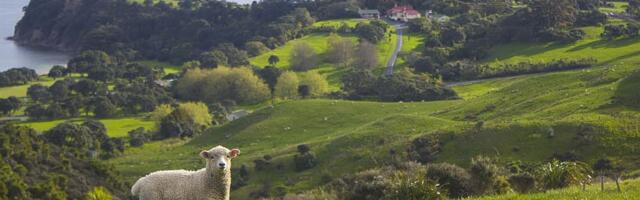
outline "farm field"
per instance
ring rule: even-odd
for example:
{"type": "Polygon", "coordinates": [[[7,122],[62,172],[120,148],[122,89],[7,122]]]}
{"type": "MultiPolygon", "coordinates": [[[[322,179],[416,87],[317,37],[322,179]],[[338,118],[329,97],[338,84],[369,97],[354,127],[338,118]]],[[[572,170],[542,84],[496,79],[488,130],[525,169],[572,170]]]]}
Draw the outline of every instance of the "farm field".
{"type": "Polygon", "coordinates": [[[22,85],[5,87],[0,87],[0,98],[7,98],[12,96],[19,97],[26,97],[27,95],[27,90],[31,85],[40,84],[45,86],[49,86],[53,84],[55,81],[45,76],[41,76],[39,81],[30,82],[30,83],[22,85]]]}
{"type": "MultiPolygon", "coordinates": [[[[140,127],[145,128],[145,130],[154,130],[154,122],[146,120],[141,116],[139,117],[127,117],[108,119],[99,119],[98,121],[102,122],[105,126],[107,130],[107,134],[111,137],[128,137],[128,132],[132,130],[136,129],[140,127]]],[[[75,118],[71,119],[46,121],[27,122],[20,124],[32,128],[39,132],[43,132],[50,129],[54,127],[58,124],[68,121],[80,123],[84,122],[84,118],[75,118]]]]}
{"type": "Polygon", "coordinates": [[[541,62],[547,62],[559,59],[567,59],[596,58],[601,65],[608,65],[623,64],[620,62],[636,62],[640,61],[640,39],[633,39],[621,38],[610,41],[601,39],[600,35],[603,31],[603,27],[587,27],[582,29],[586,32],[585,38],[574,43],[569,44],[557,43],[513,43],[504,45],[500,45],[490,50],[490,57],[484,61],[492,65],[505,63],[532,62],[536,63],[541,62]]]}

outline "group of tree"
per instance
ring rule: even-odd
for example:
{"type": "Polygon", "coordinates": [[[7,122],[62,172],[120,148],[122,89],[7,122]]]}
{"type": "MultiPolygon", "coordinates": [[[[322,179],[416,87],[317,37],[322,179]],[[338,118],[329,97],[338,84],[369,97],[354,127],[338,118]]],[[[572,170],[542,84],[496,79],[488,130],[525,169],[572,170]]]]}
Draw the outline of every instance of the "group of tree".
{"type": "Polygon", "coordinates": [[[633,23],[629,23],[625,25],[606,25],[602,34],[601,33],[601,37],[608,40],[612,40],[624,36],[630,38],[638,37],[640,34],[640,25],[633,23]]]}
{"type": "Polygon", "coordinates": [[[301,36],[305,27],[309,26],[315,21],[308,9],[316,10],[318,5],[313,2],[269,1],[257,1],[250,5],[241,5],[232,2],[220,1],[185,0],[174,6],[164,1],[150,1],[139,2],[106,0],[84,1],[74,4],[64,0],[40,1],[32,1],[25,9],[25,15],[18,24],[16,29],[15,40],[25,43],[74,50],[100,50],[120,58],[157,60],[175,63],[180,63],[191,60],[209,60],[212,52],[221,51],[227,59],[222,59],[220,54],[216,53],[217,64],[233,66],[247,64],[247,55],[256,55],[267,50],[281,45],[290,40],[301,36]],[[38,31],[46,35],[40,37],[33,37],[38,31]],[[60,20],[42,20],[44,19],[62,19],[60,20]]]}
{"type": "Polygon", "coordinates": [[[270,90],[263,80],[258,77],[250,68],[235,68],[219,67],[214,69],[201,69],[197,68],[186,72],[177,82],[174,91],[179,98],[192,101],[201,101],[210,104],[230,100],[242,104],[249,104],[260,103],[270,98],[270,90]]]}
{"type": "Polygon", "coordinates": [[[399,72],[389,76],[376,76],[369,70],[363,70],[355,69],[347,73],[343,78],[343,87],[344,97],[350,99],[374,99],[382,101],[422,101],[437,100],[457,98],[456,92],[446,87],[441,80],[428,74],[417,74],[408,69],[399,72]]]}
{"type": "Polygon", "coordinates": [[[0,72],[0,87],[10,86],[15,85],[21,85],[38,79],[38,75],[35,71],[35,70],[27,68],[13,68],[6,71],[0,72]]]}
{"type": "Polygon", "coordinates": [[[130,62],[125,58],[117,58],[117,56],[112,56],[102,51],[90,50],[82,52],[78,55],[72,58],[68,63],[68,67],[55,66],[49,70],[49,77],[56,78],[62,77],[70,73],[86,74],[89,79],[105,82],[112,82],[118,79],[126,79],[130,80],[138,78],[142,78],[150,80],[156,80],[161,78],[164,74],[164,69],[160,67],[152,67],[135,62],[130,62]]]}
{"type": "Polygon", "coordinates": [[[19,110],[22,105],[22,103],[19,99],[14,96],[10,96],[12,97],[4,98],[0,98],[0,113],[3,115],[7,115],[15,111],[19,110]]]}
{"type": "MultiPolygon", "coordinates": [[[[361,40],[358,44],[350,38],[342,37],[336,34],[331,34],[327,40],[328,49],[325,57],[326,61],[342,68],[352,67],[368,69],[372,69],[379,66],[378,50],[376,46],[367,40],[361,40]]],[[[291,51],[290,62],[291,69],[298,72],[307,71],[317,66],[320,61],[320,57],[313,47],[306,43],[297,43],[291,51]]],[[[278,57],[270,57],[270,60],[276,58],[278,57]]]]}
{"type": "Polygon", "coordinates": [[[274,89],[274,97],[285,99],[293,99],[299,97],[305,98],[308,97],[318,97],[323,95],[328,92],[328,83],[325,78],[321,75],[315,72],[307,72],[299,74],[292,72],[285,72],[277,78],[277,82],[274,89]]]}
{"type": "Polygon", "coordinates": [[[44,135],[39,135],[34,129],[12,125],[0,126],[0,153],[3,159],[0,160],[0,199],[50,199],[54,200],[73,199],[85,199],[87,193],[91,191],[95,186],[102,186],[109,192],[120,198],[126,198],[127,187],[113,169],[88,156],[90,151],[87,147],[91,146],[102,150],[98,152],[107,152],[113,143],[108,144],[102,140],[96,139],[103,136],[101,126],[95,127],[93,122],[86,122],[86,126],[77,124],[60,125],[44,135]]]}
{"type": "Polygon", "coordinates": [[[191,102],[187,103],[181,103],[174,107],[166,104],[158,106],[151,114],[152,120],[155,120],[158,131],[156,135],[152,136],[152,139],[163,139],[175,137],[185,138],[186,137],[192,137],[199,134],[212,125],[213,119],[208,107],[208,106],[203,103],[197,102],[191,102]]]}
{"type": "Polygon", "coordinates": [[[87,113],[93,113],[95,117],[102,118],[131,114],[135,114],[152,111],[158,105],[165,103],[171,103],[174,101],[167,90],[151,81],[145,79],[121,80],[115,82],[113,88],[110,90],[106,83],[98,82],[91,79],[85,79],[67,78],[62,80],[59,80],[49,87],[38,84],[34,84],[28,88],[27,95],[31,101],[25,112],[30,118],[38,120],[49,119],[56,119],[81,116],[82,112],[87,113]]]}

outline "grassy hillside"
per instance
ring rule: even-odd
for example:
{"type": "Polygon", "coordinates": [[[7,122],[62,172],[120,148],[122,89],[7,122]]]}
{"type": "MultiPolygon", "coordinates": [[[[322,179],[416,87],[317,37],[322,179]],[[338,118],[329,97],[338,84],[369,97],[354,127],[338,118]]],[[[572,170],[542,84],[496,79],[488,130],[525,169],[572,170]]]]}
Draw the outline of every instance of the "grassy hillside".
{"type": "MultiPolygon", "coordinates": [[[[269,65],[268,58],[272,55],[278,56],[280,61],[275,65],[280,68],[287,69],[290,67],[290,54],[294,46],[299,43],[306,43],[313,47],[320,58],[318,65],[314,70],[324,75],[328,80],[333,91],[338,90],[342,84],[340,79],[345,70],[345,69],[326,62],[325,58],[328,50],[328,41],[330,34],[328,33],[312,33],[301,38],[287,42],[286,44],[275,49],[258,56],[250,58],[250,64],[261,67],[269,65]]],[[[396,45],[397,35],[393,34],[389,39],[389,37],[377,44],[380,67],[377,71],[382,72],[396,45]]],[[[364,20],[361,19],[341,19],[337,20],[317,21],[313,26],[339,26],[343,23],[345,23],[352,27],[364,20]]],[[[354,35],[350,34],[348,35],[340,35],[341,37],[345,37],[357,42],[358,38],[354,35]]]]}
{"type": "Polygon", "coordinates": [[[564,189],[547,191],[543,193],[521,194],[511,194],[478,198],[476,199],[491,200],[506,200],[510,199],[533,200],[564,200],[587,199],[597,199],[620,200],[636,199],[640,194],[640,180],[637,179],[633,180],[625,181],[621,183],[622,193],[615,190],[615,183],[611,182],[607,182],[605,185],[605,192],[601,192],[599,183],[595,183],[587,187],[586,191],[582,191],[582,187],[572,187],[564,189]]]}
{"type": "Polygon", "coordinates": [[[634,147],[640,140],[639,128],[640,114],[637,110],[613,101],[619,93],[638,92],[629,90],[627,85],[638,84],[640,80],[628,75],[637,70],[635,58],[620,59],[614,67],[607,65],[591,69],[506,78],[454,87],[463,99],[450,101],[403,103],[387,103],[320,100],[291,101],[278,104],[273,108],[262,108],[248,117],[211,130],[205,134],[190,141],[172,140],[152,143],[142,148],[128,149],[125,155],[110,161],[131,181],[149,172],[164,169],[195,169],[203,167],[203,163],[197,155],[198,151],[220,144],[230,147],[240,147],[244,153],[233,163],[236,167],[244,163],[252,170],[252,161],[266,155],[272,155],[274,165],[281,163],[285,166],[282,170],[271,169],[258,172],[251,170],[249,185],[234,192],[234,198],[245,199],[249,193],[258,189],[263,183],[268,182],[287,191],[299,191],[309,189],[321,184],[324,176],[335,178],[345,174],[392,162],[390,151],[403,152],[412,138],[425,134],[436,133],[451,133],[438,160],[464,165],[475,155],[501,156],[505,160],[539,161],[548,159],[555,153],[573,152],[585,160],[590,161],[606,156],[627,160],[627,167],[631,169],[640,167],[638,149],[634,147]],[[293,170],[292,158],[295,153],[295,145],[309,143],[320,161],[318,167],[300,173],[293,170]],[[584,146],[575,139],[585,126],[593,127],[596,139],[584,146]],[[484,121],[484,125],[478,132],[473,128],[478,121],[484,121]],[[554,129],[554,138],[549,138],[549,129],[554,129]]]}
{"type": "Polygon", "coordinates": [[[622,38],[611,41],[605,40],[601,40],[600,35],[603,31],[603,27],[587,27],[582,29],[587,33],[585,38],[574,43],[567,44],[561,43],[512,43],[495,47],[490,52],[490,57],[484,61],[491,64],[510,63],[515,63],[525,61],[536,62],[548,62],[557,59],[565,59],[593,58],[597,59],[600,64],[607,65],[624,64],[620,62],[624,60],[628,62],[636,62],[640,61],[640,39],[637,38],[633,39],[622,38]]]}

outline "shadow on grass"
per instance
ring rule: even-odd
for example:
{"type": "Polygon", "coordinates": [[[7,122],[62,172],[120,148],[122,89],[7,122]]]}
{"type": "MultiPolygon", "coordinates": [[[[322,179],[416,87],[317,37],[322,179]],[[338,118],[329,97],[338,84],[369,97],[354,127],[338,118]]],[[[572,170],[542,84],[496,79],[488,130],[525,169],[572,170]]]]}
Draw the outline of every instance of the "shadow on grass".
{"type": "Polygon", "coordinates": [[[269,119],[272,113],[268,111],[271,108],[265,108],[267,111],[263,110],[259,110],[243,118],[230,122],[226,124],[221,127],[217,127],[211,128],[207,130],[201,135],[196,137],[184,145],[194,146],[198,147],[205,146],[213,144],[221,144],[234,136],[226,134],[231,133],[242,133],[242,130],[249,128],[253,124],[257,124],[265,120],[269,119]]]}
{"type": "Polygon", "coordinates": [[[626,46],[634,44],[640,40],[636,38],[623,38],[625,39],[609,40],[605,40],[603,39],[584,44],[580,45],[577,46],[567,51],[567,52],[571,52],[578,51],[588,48],[594,49],[603,48],[617,48],[626,46]]]}
{"type": "MultiPolygon", "coordinates": [[[[618,86],[614,94],[614,104],[621,105],[631,108],[639,112],[640,108],[640,70],[636,70],[636,71],[632,73],[621,81],[618,86]]],[[[635,53],[640,55],[640,53],[635,53]]]]}
{"type": "Polygon", "coordinates": [[[623,55],[609,59],[601,63],[601,65],[608,65],[616,62],[619,61],[634,57],[639,56],[640,56],[640,50],[637,51],[623,55]]]}
{"type": "Polygon", "coordinates": [[[497,56],[490,58],[491,60],[496,59],[501,60],[506,60],[516,56],[531,56],[561,48],[566,47],[566,43],[519,43],[511,45],[504,48],[497,52],[495,52],[497,56]]]}

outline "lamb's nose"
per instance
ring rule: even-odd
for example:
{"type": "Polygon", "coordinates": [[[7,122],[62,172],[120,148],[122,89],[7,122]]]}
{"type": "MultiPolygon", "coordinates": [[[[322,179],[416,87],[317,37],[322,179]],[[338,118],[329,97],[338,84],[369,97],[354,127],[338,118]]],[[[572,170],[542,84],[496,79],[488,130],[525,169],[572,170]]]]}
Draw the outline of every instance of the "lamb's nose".
{"type": "Polygon", "coordinates": [[[219,167],[221,168],[223,168],[227,165],[224,163],[219,163],[219,167]]]}

